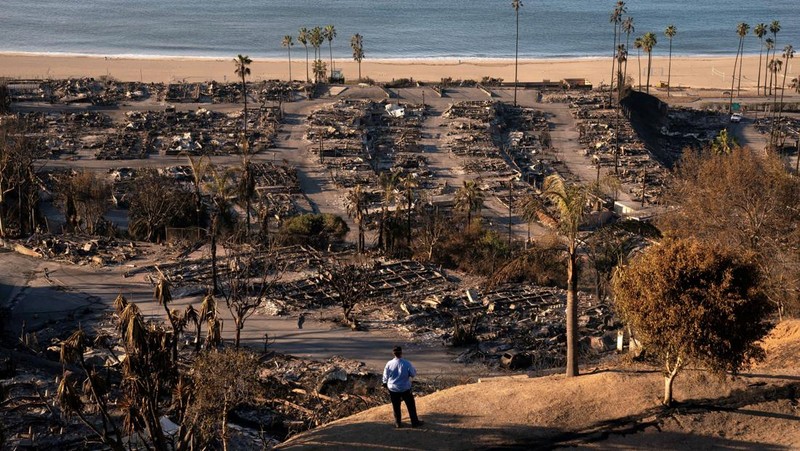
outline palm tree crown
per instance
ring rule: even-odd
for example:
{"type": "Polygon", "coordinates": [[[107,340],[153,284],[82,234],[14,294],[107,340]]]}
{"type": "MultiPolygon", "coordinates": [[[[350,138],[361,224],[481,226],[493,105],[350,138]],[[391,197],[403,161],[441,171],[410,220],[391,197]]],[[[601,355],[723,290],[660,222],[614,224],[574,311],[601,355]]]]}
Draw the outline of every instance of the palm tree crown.
{"type": "Polygon", "coordinates": [[[670,96],[671,86],[671,66],[672,46],[672,42],[674,37],[677,33],[677,28],[673,25],[669,25],[665,30],[665,35],[669,40],[669,60],[668,77],[667,86],[668,92],[668,96],[670,96]]]}
{"type": "Polygon", "coordinates": [[[298,39],[300,43],[304,46],[306,54],[306,70],[307,74],[306,81],[310,81],[309,72],[309,64],[308,47],[309,39],[310,35],[308,29],[304,27],[299,29],[298,39]]]}
{"type": "Polygon", "coordinates": [[[336,29],[335,29],[334,25],[326,25],[322,33],[324,38],[328,41],[329,45],[330,59],[330,64],[331,70],[335,69],[332,57],[332,41],[337,35],[336,29]]]}
{"type": "Polygon", "coordinates": [[[642,48],[648,55],[647,83],[647,92],[649,95],[650,80],[652,60],[652,51],[657,43],[657,39],[655,34],[651,32],[647,32],[642,38],[642,48]]]}

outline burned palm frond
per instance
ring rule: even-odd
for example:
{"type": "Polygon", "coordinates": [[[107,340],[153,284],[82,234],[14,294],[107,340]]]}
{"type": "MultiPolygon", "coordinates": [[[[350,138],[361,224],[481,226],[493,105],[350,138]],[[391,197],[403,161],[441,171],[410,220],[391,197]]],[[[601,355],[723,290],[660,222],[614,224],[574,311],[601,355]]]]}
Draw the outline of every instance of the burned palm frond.
{"type": "Polygon", "coordinates": [[[219,346],[222,342],[222,321],[221,321],[215,317],[208,319],[208,324],[207,329],[208,329],[206,341],[208,346],[213,347],[219,346]]]}
{"type": "Polygon", "coordinates": [[[125,308],[128,304],[128,302],[126,298],[120,293],[115,299],[113,302],[113,307],[117,314],[120,315],[125,309],[125,308]]]}
{"type": "Polygon", "coordinates": [[[129,436],[145,429],[145,423],[140,411],[139,404],[135,402],[124,401],[122,407],[122,429],[125,434],[129,436]]]}
{"type": "Polygon", "coordinates": [[[96,370],[91,370],[82,385],[83,394],[90,400],[95,403],[101,403],[101,398],[105,397],[108,392],[108,388],[104,379],[100,376],[96,370]]]}
{"type": "Polygon", "coordinates": [[[78,329],[68,338],[61,343],[60,360],[62,364],[74,363],[82,361],[84,352],[87,344],[87,338],[85,333],[82,329],[78,329]]]}
{"type": "Polygon", "coordinates": [[[172,296],[170,290],[168,281],[162,276],[159,281],[156,285],[154,293],[154,297],[158,304],[167,308],[168,304],[172,301],[172,296]]]}
{"type": "Polygon", "coordinates": [[[129,353],[133,353],[142,352],[147,345],[147,329],[137,306],[131,303],[124,310],[120,317],[120,328],[124,345],[129,353]]]}
{"type": "Polygon", "coordinates": [[[196,325],[200,321],[200,317],[201,317],[199,313],[192,305],[188,305],[185,310],[183,314],[183,318],[187,323],[190,322],[196,325]]]}
{"type": "Polygon", "coordinates": [[[207,321],[217,316],[217,304],[216,300],[212,294],[208,294],[203,298],[200,309],[199,314],[200,321],[207,321]]]}
{"type": "Polygon", "coordinates": [[[57,389],[56,398],[61,408],[67,415],[76,414],[82,412],[84,404],[76,389],[73,376],[71,378],[71,373],[65,372],[62,377],[57,389]]]}

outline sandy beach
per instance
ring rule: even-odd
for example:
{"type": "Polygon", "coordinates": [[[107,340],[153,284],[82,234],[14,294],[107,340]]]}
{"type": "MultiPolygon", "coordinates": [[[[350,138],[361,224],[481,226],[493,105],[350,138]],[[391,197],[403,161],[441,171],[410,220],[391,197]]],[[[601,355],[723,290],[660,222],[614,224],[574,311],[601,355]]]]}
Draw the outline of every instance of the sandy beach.
{"type": "MultiPolygon", "coordinates": [[[[123,81],[164,82],[184,81],[229,80],[234,77],[232,58],[147,58],[26,54],[14,53],[0,53],[0,77],[30,79],[110,76],[123,81]]],[[[446,77],[457,79],[479,79],[489,76],[510,81],[514,78],[514,60],[504,59],[457,60],[439,60],[427,59],[413,60],[395,59],[367,60],[362,61],[362,75],[377,81],[390,81],[394,79],[405,78],[431,82],[446,77]]],[[[596,86],[609,80],[611,71],[610,58],[584,58],[580,59],[558,59],[520,60],[519,81],[560,80],[564,78],[585,78],[596,86]]],[[[730,89],[734,57],[672,57],[672,86],[679,87],[730,89]]],[[[255,59],[251,67],[253,81],[288,78],[288,63],[286,59],[255,59]]],[[[650,85],[655,86],[667,81],[668,57],[653,57],[650,85]]],[[[757,79],[758,56],[744,57],[742,87],[754,87],[757,79]]],[[[358,65],[352,60],[334,59],[336,69],[342,69],[348,81],[358,77],[358,65]]],[[[306,69],[304,53],[293,52],[292,75],[296,80],[305,78],[306,69]]],[[[635,55],[628,62],[628,75],[638,84],[637,72],[639,64],[635,55]]],[[[647,55],[641,55],[642,83],[646,82],[647,55]]]]}

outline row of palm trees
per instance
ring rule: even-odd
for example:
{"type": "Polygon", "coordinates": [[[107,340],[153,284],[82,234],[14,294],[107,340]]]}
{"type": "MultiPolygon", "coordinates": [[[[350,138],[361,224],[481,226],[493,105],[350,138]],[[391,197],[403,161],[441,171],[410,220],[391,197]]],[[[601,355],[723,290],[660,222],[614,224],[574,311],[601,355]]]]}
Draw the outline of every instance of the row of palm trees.
{"type": "MultiPolygon", "coordinates": [[[[619,0],[616,4],[610,16],[610,22],[613,26],[614,50],[612,57],[611,81],[609,92],[609,102],[613,102],[615,79],[619,99],[627,78],[627,64],[631,35],[636,31],[633,16],[626,16],[627,10],[626,2],[619,0]],[[625,34],[625,44],[621,43],[625,34]]],[[[657,43],[656,33],[648,32],[635,38],[633,44],[637,50],[638,70],[638,82],[639,90],[642,90],[641,50],[648,55],[647,69],[646,91],[649,95],[650,80],[652,61],[652,52],[657,43]]],[[[669,57],[667,91],[670,96],[671,77],[672,42],[678,31],[676,26],[671,24],[667,26],[664,32],[669,41],[669,57]]]]}
{"type": "MultiPolygon", "coordinates": [[[[332,54],[332,42],[337,36],[337,31],[334,25],[328,25],[323,28],[318,26],[311,29],[304,27],[300,27],[297,38],[297,42],[303,45],[306,53],[306,81],[311,82],[310,73],[313,73],[315,82],[320,82],[326,80],[327,68],[325,64],[322,60],[321,46],[327,41],[329,45],[329,59],[331,71],[335,70],[335,64],[332,54]],[[309,45],[313,48],[314,52],[313,64],[309,64],[309,54],[308,49],[309,45]]],[[[359,81],[361,78],[361,63],[364,58],[363,43],[363,38],[360,34],[356,34],[351,37],[350,45],[353,51],[353,59],[359,64],[359,81]]],[[[281,41],[282,47],[286,48],[288,52],[289,70],[289,80],[292,80],[291,65],[291,48],[295,42],[292,35],[285,35],[281,41]]]]}

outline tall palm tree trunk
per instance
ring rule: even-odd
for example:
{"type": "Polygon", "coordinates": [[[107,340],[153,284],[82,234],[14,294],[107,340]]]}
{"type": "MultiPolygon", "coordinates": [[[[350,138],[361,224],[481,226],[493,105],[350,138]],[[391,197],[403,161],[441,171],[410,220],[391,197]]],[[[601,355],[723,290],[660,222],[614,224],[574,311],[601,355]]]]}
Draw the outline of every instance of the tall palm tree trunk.
{"type": "MultiPolygon", "coordinates": [[[[778,117],[778,121],[782,117],[782,113],[784,104],[784,94],[786,85],[786,81],[789,63],[789,58],[786,59],[784,66],[784,71],[781,90],[780,103],[780,107],[778,117]]],[[[797,156],[800,158],[800,155],[797,156]]]]}
{"type": "Polygon", "coordinates": [[[762,57],[764,48],[763,37],[761,39],[761,45],[759,55],[758,71],[757,86],[757,95],[761,95],[761,79],[762,57]]]}
{"type": "Polygon", "coordinates": [[[291,47],[289,46],[287,46],[288,51],[289,67],[289,82],[293,81],[292,80],[292,75],[291,52],[291,47]]]}
{"type": "Polygon", "coordinates": [[[647,94],[649,94],[650,82],[651,72],[652,54],[652,50],[648,52],[648,57],[647,78],[647,94]]]}
{"type": "Polygon", "coordinates": [[[567,351],[566,377],[576,377],[579,373],[577,356],[578,350],[578,339],[577,328],[578,324],[577,305],[577,282],[576,259],[576,250],[570,245],[567,272],[568,279],[567,284],[566,317],[567,351]]]}
{"type": "MultiPolygon", "coordinates": [[[[623,83],[626,83],[627,79],[627,63],[628,65],[627,58],[626,59],[624,63],[623,76],[623,83]]],[[[626,50],[629,50],[630,33],[628,32],[626,35],[626,44],[625,46],[626,50]]]]}
{"type": "Polygon", "coordinates": [[[671,69],[672,47],[672,38],[670,38],[669,41],[669,53],[668,74],[668,81],[667,85],[668,91],[668,97],[672,96],[671,95],[671,69]]]}
{"type": "Polygon", "coordinates": [[[617,50],[617,46],[618,26],[616,22],[612,22],[614,23],[614,43],[612,61],[611,72],[611,76],[609,88],[610,93],[609,96],[609,103],[613,102],[614,73],[615,69],[617,50]]]}
{"type": "Polygon", "coordinates": [[[519,37],[519,10],[517,7],[516,12],[516,32],[515,55],[515,73],[514,96],[514,106],[517,106],[517,100],[518,78],[518,59],[519,37]]]}
{"type": "Polygon", "coordinates": [[[740,36],[740,42],[737,48],[737,53],[735,59],[732,75],[731,87],[729,97],[729,109],[728,113],[731,114],[732,112],[732,106],[733,102],[732,101],[736,78],[736,72],[738,65],[739,55],[739,51],[741,47],[741,42],[742,38],[740,36]]]}
{"type": "Polygon", "coordinates": [[[739,96],[740,95],[742,75],[743,71],[743,61],[744,57],[743,53],[744,49],[744,38],[740,39],[740,47],[739,54],[740,52],[739,67],[739,74],[737,88],[737,96],[739,96]]]}
{"type": "Polygon", "coordinates": [[[334,66],[332,56],[332,40],[329,40],[329,51],[330,61],[331,75],[332,75],[334,68],[334,66]]]}
{"type": "Polygon", "coordinates": [[[306,81],[308,82],[310,81],[309,68],[309,55],[307,45],[304,44],[306,56],[306,75],[307,73],[306,81]]]}
{"type": "Polygon", "coordinates": [[[639,91],[641,91],[642,90],[642,86],[641,81],[642,80],[641,73],[641,50],[637,49],[638,70],[638,81],[639,91]]]}

